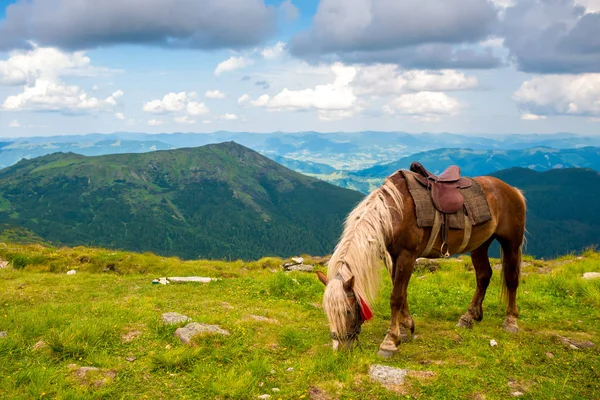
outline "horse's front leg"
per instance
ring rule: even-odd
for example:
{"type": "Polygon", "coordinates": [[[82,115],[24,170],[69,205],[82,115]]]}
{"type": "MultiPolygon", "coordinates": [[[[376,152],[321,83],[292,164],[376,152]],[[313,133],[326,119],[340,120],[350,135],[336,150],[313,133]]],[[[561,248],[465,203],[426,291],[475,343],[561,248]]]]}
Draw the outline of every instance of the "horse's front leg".
{"type": "Polygon", "coordinates": [[[385,357],[389,357],[398,351],[397,345],[411,338],[414,331],[414,322],[410,314],[407,298],[407,288],[413,271],[416,258],[413,253],[404,252],[396,259],[392,273],[393,287],[390,298],[391,316],[390,327],[385,338],[380,346],[379,355],[385,357]]]}

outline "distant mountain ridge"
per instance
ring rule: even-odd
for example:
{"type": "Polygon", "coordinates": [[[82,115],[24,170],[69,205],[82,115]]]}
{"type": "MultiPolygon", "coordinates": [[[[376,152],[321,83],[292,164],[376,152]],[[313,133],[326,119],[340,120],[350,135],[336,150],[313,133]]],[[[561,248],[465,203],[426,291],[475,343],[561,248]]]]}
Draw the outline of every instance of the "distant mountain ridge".
{"type": "Polygon", "coordinates": [[[22,138],[5,141],[20,147],[28,147],[27,151],[11,150],[10,154],[4,154],[0,148],[0,165],[9,166],[22,157],[29,158],[43,155],[55,151],[67,152],[72,151],[82,154],[91,155],[149,151],[155,145],[157,150],[164,149],[201,146],[213,143],[232,141],[253,149],[271,158],[283,157],[297,161],[328,165],[338,170],[351,171],[364,169],[376,165],[394,162],[409,155],[443,148],[470,148],[476,150],[516,150],[541,146],[559,149],[592,146],[600,147],[600,136],[583,136],[566,133],[561,133],[550,135],[528,134],[510,135],[464,135],[448,133],[429,133],[411,134],[404,132],[384,132],[372,131],[324,133],[307,131],[295,133],[274,132],[270,133],[235,132],[153,134],[119,132],[111,134],[96,134],[22,138]],[[91,152],[83,150],[91,144],[98,144],[98,151],[91,152]],[[119,143],[130,142],[130,147],[124,151],[115,144],[119,143]]]}
{"type": "Polygon", "coordinates": [[[56,153],[31,160],[24,160],[0,171],[0,223],[2,227],[19,226],[44,240],[71,245],[87,245],[153,252],[185,258],[258,258],[269,255],[289,256],[302,253],[323,254],[331,252],[341,232],[343,219],[364,195],[291,171],[254,151],[232,142],[197,147],[137,154],[119,154],[89,157],[71,153],[56,153]]]}

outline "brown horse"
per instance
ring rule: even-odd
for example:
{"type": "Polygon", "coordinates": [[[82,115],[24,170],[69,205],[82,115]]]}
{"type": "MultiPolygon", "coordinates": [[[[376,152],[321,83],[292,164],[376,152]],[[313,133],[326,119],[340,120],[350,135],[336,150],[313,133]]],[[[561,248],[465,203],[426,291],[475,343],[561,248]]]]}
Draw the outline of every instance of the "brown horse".
{"type": "MultiPolygon", "coordinates": [[[[319,279],[326,285],[323,304],[329,322],[334,349],[350,347],[360,332],[362,323],[371,317],[370,305],[378,293],[380,259],[384,261],[393,283],[393,287],[390,298],[391,320],[388,332],[380,347],[379,354],[388,358],[398,350],[397,345],[411,337],[414,330],[414,322],[409,311],[407,296],[407,288],[417,257],[437,258],[442,256],[441,251],[442,241],[438,235],[433,247],[427,245],[433,228],[421,228],[417,226],[415,206],[404,175],[399,171],[387,178],[383,185],[368,195],[347,217],[343,233],[329,262],[327,276],[318,271],[319,279]],[[425,248],[434,249],[424,256],[425,248]]],[[[480,176],[472,179],[480,186],[487,199],[491,215],[491,220],[473,226],[468,243],[463,243],[463,230],[450,230],[446,241],[449,254],[457,254],[462,246],[462,253],[470,252],[476,275],[477,287],[467,312],[459,318],[458,326],[468,328],[483,318],[482,303],[492,275],[488,254],[488,247],[496,239],[501,245],[503,284],[503,296],[507,301],[507,312],[503,329],[514,333],[518,331],[516,295],[520,274],[521,250],[524,239],[526,208],[525,198],[519,190],[494,177],[480,176]]]]}

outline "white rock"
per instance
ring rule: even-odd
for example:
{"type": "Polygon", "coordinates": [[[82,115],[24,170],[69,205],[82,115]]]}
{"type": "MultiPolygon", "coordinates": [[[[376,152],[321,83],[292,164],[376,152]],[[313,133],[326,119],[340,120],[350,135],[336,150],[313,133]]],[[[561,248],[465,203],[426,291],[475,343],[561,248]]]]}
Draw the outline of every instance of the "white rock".
{"type": "Polygon", "coordinates": [[[205,277],[201,277],[193,276],[191,277],[170,277],[166,278],[169,282],[174,283],[189,282],[193,282],[208,283],[214,280],[216,280],[215,278],[205,277]]]}
{"type": "Polygon", "coordinates": [[[72,275],[76,274],[76,270],[69,270],[66,274],[68,275],[72,275]]]}
{"type": "Polygon", "coordinates": [[[496,342],[493,338],[491,341],[490,339],[490,346],[492,346],[493,347],[498,345],[497,340],[496,342]]]}
{"type": "Polygon", "coordinates": [[[184,322],[191,321],[191,318],[181,314],[173,312],[170,312],[162,314],[162,318],[165,323],[170,324],[178,324],[184,322]]]}
{"type": "Polygon", "coordinates": [[[297,264],[303,264],[304,260],[302,257],[294,257],[290,259],[297,264]]]}
{"type": "Polygon", "coordinates": [[[0,331],[0,338],[4,338],[7,337],[8,333],[6,331],[2,331],[1,333],[0,331]]]}
{"type": "Polygon", "coordinates": [[[587,272],[583,274],[583,279],[599,279],[600,277],[600,272],[587,272]]]}
{"type": "Polygon", "coordinates": [[[260,399],[270,399],[271,397],[272,396],[268,394],[264,394],[257,397],[260,399]]]}
{"type": "Polygon", "coordinates": [[[279,392],[281,390],[279,388],[275,387],[271,389],[273,390],[271,391],[275,392],[279,392]]]}
{"type": "Polygon", "coordinates": [[[408,369],[402,369],[381,365],[376,364],[370,366],[369,375],[372,380],[379,382],[386,385],[399,385],[403,384],[405,378],[408,373],[408,369]]]}
{"type": "Polygon", "coordinates": [[[287,371],[291,372],[295,370],[294,369],[293,367],[289,367],[288,369],[287,367],[287,371]]]}
{"type": "Polygon", "coordinates": [[[229,331],[223,329],[216,325],[210,325],[194,322],[193,322],[183,327],[179,328],[175,331],[174,335],[180,339],[182,343],[186,344],[190,344],[193,337],[203,334],[213,334],[230,335],[229,331]]]}
{"type": "Polygon", "coordinates": [[[510,394],[514,397],[519,397],[523,395],[524,395],[524,393],[519,391],[514,391],[516,392],[513,392],[510,394]]]}

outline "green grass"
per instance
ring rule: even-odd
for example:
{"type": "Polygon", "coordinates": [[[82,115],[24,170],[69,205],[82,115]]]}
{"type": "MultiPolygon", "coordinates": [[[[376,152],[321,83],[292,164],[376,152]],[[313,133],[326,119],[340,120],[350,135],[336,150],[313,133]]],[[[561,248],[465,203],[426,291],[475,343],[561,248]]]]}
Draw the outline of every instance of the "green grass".
{"type": "Polygon", "coordinates": [[[409,286],[409,303],[416,325],[416,339],[401,345],[399,353],[386,361],[375,355],[388,327],[390,312],[387,300],[391,287],[386,276],[379,300],[374,304],[375,319],[364,325],[359,347],[348,353],[335,353],[330,350],[329,328],[321,305],[323,287],[314,274],[274,272],[281,260],[269,257],[255,262],[186,261],[143,254],[84,248],[56,248],[8,244],[0,247],[0,258],[20,267],[0,269],[0,331],[7,331],[7,337],[0,339],[0,398],[18,399],[47,398],[70,399],[122,398],[126,399],[161,398],[254,399],[265,393],[284,399],[309,398],[311,387],[327,392],[333,398],[347,399],[415,397],[424,398],[472,398],[501,399],[510,397],[509,379],[517,381],[526,394],[521,398],[558,399],[591,399],[600,397],[600,281],[581,280],[582,272],[600,271],[600,254],[589,250],[581,260],[574,256],[543,262],[526,257],[518,299],[521,331],[516,336],[503,332],[504,306],[499,303],[499,273],[495,271],[484,306],[485,318],[470,331],[454,327],[459,317],[466,310],[476,283],[467,257],[463,263],[446,262],[434,273],[423,270],[416,271],[409,286]],[[193,347],[184,346],[172,335],[178,326],[165,326],[161,321],[162,312],[181,312],[199,322],[216,324],[230,331],[231,336],[203,336],[195,339],[193,347]],[[409,377],[400,395],[368,379],[369,365],[376,363],[436,373],[428,379],[409,377]],[[151,285],[153,277],[198,275],[224,278],[208,284],[151,285]],[[574,350],[560,342],[556,335],[597,343],[593,348],[574,350]],[[100,367],[84,381],[76,377],[69,365],[100,367]],[[250,314],[276,319],[279,323],[263,323],[249,318],[250,314]],[[133,332],[134,339],[125,342],[123,335],[133,332]],[[104,371],[115,372],[114,378],[103,376],[104,371]],[[496,339],[498,346],[490,348],[489,339],[496,339]],[[65,275],[70,268],[78,271],[76,275],[65,275]],[[36,350],[39,340],[47,344],[36,350]]]}

